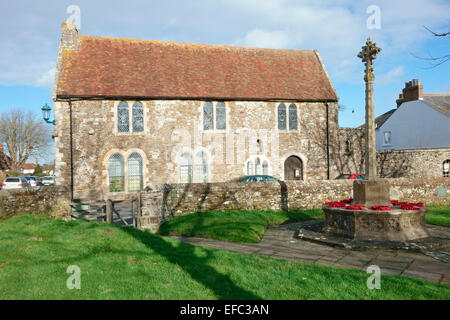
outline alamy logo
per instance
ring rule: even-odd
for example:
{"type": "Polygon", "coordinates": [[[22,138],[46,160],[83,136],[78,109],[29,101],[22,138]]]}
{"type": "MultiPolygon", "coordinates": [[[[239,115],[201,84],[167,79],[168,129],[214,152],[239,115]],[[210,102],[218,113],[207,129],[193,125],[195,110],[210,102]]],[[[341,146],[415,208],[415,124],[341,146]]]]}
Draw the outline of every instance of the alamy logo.
{"type": "Polygon", "coordinates": [[[372,273],[372,275],[368,277],[366,284],[368,289],[372,290],[375,289],[381,289],[381,271],[378,265],[372,265],[368,267],[366,271],[368,273],[372,273]]]}
{"type": "Polygon", "coordinates": [[[81,30],[81,10],[79,6],[75,5],[71,5],[67,7],[66,12],[68,14],[72,14],[66,19],[69,21],[73,21],[75,24],[78,30],[81,30]]]}
{"type": "Polygon", "coordinates": [[[369,5],[371,6],[367,7],[366,13],[370,15],[367,20],[366,24],[368,29],[370,30],[377,29],[381,29],[381,10],[379,6],[375,5],[369,5]]]}
{"type": "Polygon", "coordinates": [[[67,288],[70,290],[76,289],[80,290],[81,288],[81,272],[80,268],[76,265],[72,265],[67,268],[66,273],[71,274],[73,275],[69,276],[66,282],[67,288]]]}

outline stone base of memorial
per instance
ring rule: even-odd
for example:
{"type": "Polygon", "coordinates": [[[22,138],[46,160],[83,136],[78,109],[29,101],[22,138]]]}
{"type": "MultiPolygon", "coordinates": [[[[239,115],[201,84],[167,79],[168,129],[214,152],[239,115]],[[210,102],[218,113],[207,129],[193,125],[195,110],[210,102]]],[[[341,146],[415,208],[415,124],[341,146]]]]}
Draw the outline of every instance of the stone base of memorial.
{"type": "Polygon", "coordinates": [[[394,207],[389,211],[378,211],[369,209],[361,210],[351,210],[343,208],[336,208],[329,206],[322,206],[325,216],[323,229],[323,233],[347,238],[355,240],[394,241],[403,241],[414,240],[429,237],[429,234],[425,226],[425,215],[428,209],[422,208],[419,210],[403,210],[398,207],[394,207]]]}

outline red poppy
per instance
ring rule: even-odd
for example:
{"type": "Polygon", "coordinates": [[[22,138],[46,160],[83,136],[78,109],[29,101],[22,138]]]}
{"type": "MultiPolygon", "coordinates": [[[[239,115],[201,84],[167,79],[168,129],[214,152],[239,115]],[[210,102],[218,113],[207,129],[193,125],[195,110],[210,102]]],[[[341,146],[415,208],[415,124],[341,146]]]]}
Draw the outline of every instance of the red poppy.
{"type": "Polygon", "coordinates": [[[400,206],[400,202],[397,200],[393,200],[392,199],[391,204],[395,206],[400,206]]]}
{"type": "Polygon", "coordinates": [[[377,211],[389,211],[392,209],[388,206],[372,206],[371,209],[377,211]]]}
{"type": "Polygon", "coordinates": [[[348,198],[350,199],[346,199],[339,201],[342,203],[347,203],[345,204],[352,203],[353,202],[353,198],[348,198]]]}
{"type": "Polygon", "coordinates": [[[366,208],[364,206],[360,205],[350,205],[346,208],[349,210],[365,210],[366,208]]]}
{"type": "Polygon", "coordinates": [[[418,202],[420,203],[409,203],[409,205],[410,205],[422,208],[423,206],[424,208],[424,203],[418,202]]]}
{"type": "Polygon", "coordinates": [[[413,205],[407,204],[403,204],[405,205],[401,205],[400,209],[403,210],[420,210],[420,207],[417,207],[413,205]]]}

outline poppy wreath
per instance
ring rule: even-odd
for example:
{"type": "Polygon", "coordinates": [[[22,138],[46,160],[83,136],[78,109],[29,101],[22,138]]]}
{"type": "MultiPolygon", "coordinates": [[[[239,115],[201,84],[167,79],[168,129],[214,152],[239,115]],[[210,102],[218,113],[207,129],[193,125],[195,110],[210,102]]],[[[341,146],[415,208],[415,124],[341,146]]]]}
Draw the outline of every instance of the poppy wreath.
{"type": "Polygon", "coordinates": [[[388,206],[373,206],[372,205],[371,210],[380,211],[389,211],[392,209],[388,206]]]}
{"type": "Polygon", "coordinates": [[[400,206],[400,202],[397,200],[391,200],[391,204],[394,206],[400,206]]]}
{"type": "Polygon", "coordinates": [[[345,208],[347,205],[345,203],[339,202],[326,202],[325,205],[333,207],[341,208],[345,208]]]}
{"type": "Polygon", "coordinates": [[[342,203],[348,204],[353,202],[353,198],[348,198],[350,199],[346,199],[339,201],[342,203]]]}
{"type": "Polygon", "coordinates": [[[405,204],[401,205],[400,209],[403,210],[420,210],[420,207],[415,206],[410,204],[405,204]]]}
{"type": "Polygon", "coordinates": [[[366,208],[364,206],[360,205],[350,205],[345,209],[352,210],[365,210],[366,208]]]}
{"type": "Polygon", "coordinates": [[[420,203],[410,203],[407,205],[411,205],[416,207],[420,207],[420,208],[424,207],[424,203],[418,202],[420,203]]]}

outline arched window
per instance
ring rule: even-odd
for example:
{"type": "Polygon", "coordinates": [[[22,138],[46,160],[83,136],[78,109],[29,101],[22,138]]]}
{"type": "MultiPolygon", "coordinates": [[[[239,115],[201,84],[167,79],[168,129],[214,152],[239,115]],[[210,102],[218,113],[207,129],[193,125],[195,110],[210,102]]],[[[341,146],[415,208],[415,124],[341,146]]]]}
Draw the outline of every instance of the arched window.
{"type": "Polygon", "coordinates": [[[253,175],[253,163],[252,161],[248,161],[247,164],[247,175],[253,175]]]}
{"type": "Polygon", "coordinates": [[[289,130],[296,130],[298,129],[297,118],[297,109],[295,104],[291,104],[289,107],[289,130]]]}
{"type": "Polygon", "coordinates": [[[144,124],[143,107],[142,103],[138,102],[135,102],[132,107],[132,124],[133,132],[143,132],[144,130],[144,124]]]}
{"type": "Polygon", "coordinates": [[[194,176],[197,182],[208,182],[208,167],[207,158],[205,152],[201,151],[200,151],[196,153],[195,162],[195,174],[194,176]]]}
{"type": "Polygon", "coordinates": [[[213,114],[213,106],[211,102],[205,102],[203,108],[203,120],[204,130],[210,130],[214,129],[213,124],[213,119],[214,121],[213,114]]]}
{"type": "Polygon", "coordinates": [[[260,159],[259,157],[255,159],[255,175],[260,175],[261,173],[261,164],[260,159]]]}
{"type": "Polygon", "coordinates": [[[127,103],[122,101],[123,102],[119,102],[117,116],[118,114],[118,132],[129,132],[129,110],[128,105],[127,103]]]}
{"type": "Polygon", "coordinates": [[[191,183],[192,181],[192,157],[190,153],[189,152],[185,152],[181,155],[180,164],[180,182],[183,183],[191,183]]]}
{"type": "Polygon", "coordinates": [[[143,163],[142,158],[140,154],[135,152],[131,154],[128,158],[128,192],[132,192],[139,191],[143,189],[143,163]]]}
{"type": "Polygon", "coordinates": [[[124,162],[122,156],[119,154],[114,154],[109,157],[108,163],[108,168],[109,190],[111,192],[124,192],[124,162]]]}
{"type": "Polygon", "coordinates": [[[450,159],[448,159],[443,162],[443,177],[450,177],[450,159]]]}
{"type": "Polygon", "coordinates": [[[286,107],[284,104],[280,104],[278,107],[278,129],[281,130],[286,130],[286,107]]]}
{"type": "Polygon", "coordinates": [[[216,106],[216,129],[223,130],[227,129],[226,128],[226,108],[224,103],[222,102],[218,102],[216,106]]]}
{"type": "Polygon", "coordinates": [[[262,167],[263,173],[263,175],[268,175],[268,162],[269,161],[265,160],[264,159],[262,167]]]}

